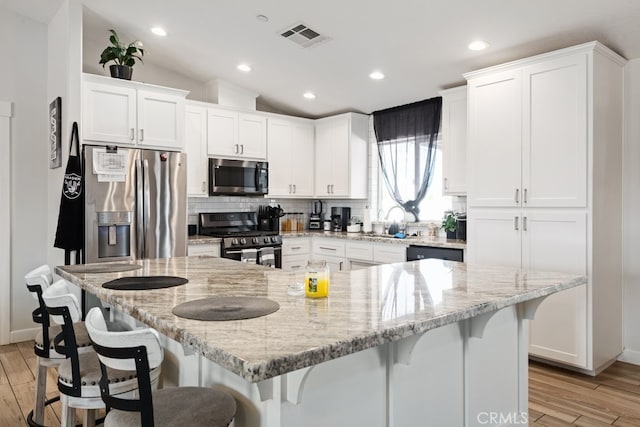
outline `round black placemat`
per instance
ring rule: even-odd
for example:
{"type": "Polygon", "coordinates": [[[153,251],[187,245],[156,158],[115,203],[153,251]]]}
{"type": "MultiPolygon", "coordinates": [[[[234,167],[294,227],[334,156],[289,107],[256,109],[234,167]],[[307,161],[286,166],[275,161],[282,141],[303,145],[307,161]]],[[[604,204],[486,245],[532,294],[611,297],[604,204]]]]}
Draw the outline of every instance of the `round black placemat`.
{"type": "Polygon", "coordinates": [[[266,298],[254,297],[243,297],[231,296],[229,297],[212,297],[185,302],[174,307],[172,311],[176,316],[195,320],[212,321],[217,321],[236,320],[253,318],[271,314],[279,309],[279,303],[266,298]]]}
{"type": "Polygon", "coordinates": [[[71,273],[78,273],[95,274],[104,273],[121,272],[134,270],[141,269],[143,266],[136,264],[120,263],[118,264],[103,264],[105,265],[97,264],[78,264],[74,265],[64,266],[64,270],[71,273]]]}
{"type": "Polygon", "coordinates": [[[118,290],[148,290],[166,288],[187,284],[188,280],[184,278],[171,276],[136,276],[134,277],[126,277],[117,279],[107,282],[102,285],[103,288],[118,290]]]}

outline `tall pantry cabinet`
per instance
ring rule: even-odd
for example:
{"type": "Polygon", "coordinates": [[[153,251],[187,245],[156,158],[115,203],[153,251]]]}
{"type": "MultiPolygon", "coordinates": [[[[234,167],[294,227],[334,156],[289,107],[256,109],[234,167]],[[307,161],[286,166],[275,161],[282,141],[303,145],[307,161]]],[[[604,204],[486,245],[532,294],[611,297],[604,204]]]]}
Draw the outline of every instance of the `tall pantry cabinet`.
{"type": "Polygon", "coordinates": [[[536,270],[559,271],[587,275],[588,285],[552,295],[541,304],[530,326],[530,355],[565,364],[590,373],[598,372],[622,352],[622,145],[623,67],[626,61],[597,41],[465,74],[468,81],[468,260],[472,262],[513,266],[536,270]]]}

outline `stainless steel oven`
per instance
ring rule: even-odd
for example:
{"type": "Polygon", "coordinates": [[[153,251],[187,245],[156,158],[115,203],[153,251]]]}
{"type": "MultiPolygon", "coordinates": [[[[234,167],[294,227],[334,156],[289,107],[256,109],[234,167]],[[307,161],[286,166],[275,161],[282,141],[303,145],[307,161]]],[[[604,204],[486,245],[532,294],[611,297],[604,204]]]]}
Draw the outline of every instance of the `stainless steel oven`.
{"type": "Polygon", "coordinates": [[[282,240],[277,231],[271,231],[259,230],[257,214],[253,212],[222,212],[220,213],[199,213],[199,234],[222,238],[221,249],[221,256],[243,262],[262,265],[281,269],[282,257],[282,240]]]}
{"type": "Polygon", "coordinates": [[[261,196],[268,193],[268,162],[221,159],[209,158],[209,195],[230,195],[261,196]]]}

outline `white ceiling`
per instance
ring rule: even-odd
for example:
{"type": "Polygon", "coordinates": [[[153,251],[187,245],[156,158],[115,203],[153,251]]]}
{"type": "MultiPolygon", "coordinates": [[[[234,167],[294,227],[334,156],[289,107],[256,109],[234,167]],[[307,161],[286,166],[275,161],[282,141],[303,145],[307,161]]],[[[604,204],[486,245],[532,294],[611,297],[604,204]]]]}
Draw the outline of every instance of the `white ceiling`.
{"type": "MultiPolygon", "coordinates": [[[[327,0],[311,2],[302,0],[181,0],[82,0],[88,10],[85,15],[101,17],[85,21],[85,36],[103,38],[106,46],[108,36],[104,26],[110,25],[120,33],[144,42],[147,52],[145,63],[158,64],[201,82],[220,78],[259,93],[262,102],[288,113],[312,117],[318,117],[344,111],[369,112],[436,96],[439,90],[464,83],[462,73],[488,66],[593,40],[599,40],[628,59],[640,58],[640,0],[421,0],[327,0]],[[301,21],[332,40],[311,48],[304,49],[279,36],[280,29],[301,21]],[[475,38],[485,39],[491,46],[483,52],[471,52],[466,45],[475,38]],[[148,30],[157,24],[167,29],[168,36],[160,39],[148,30]],[[367,76],[374,69],[381,69],[387,76],[383,81],[372,81],[367,76]],[[240,61],[250,64],[254,70],[245,75],[235,68],[240,61]],[[302,93],[309,90],[315,92],[318,98],[311,101],[303,98],[302,93]],[[270,20],[263,24],[255,19],[258,14],[266,15],[270,20]]],[[[19,12],[29,16],[28,2],[43,7],[49,0],[4,0],[4,6],[20,8],[19,12]]]]}

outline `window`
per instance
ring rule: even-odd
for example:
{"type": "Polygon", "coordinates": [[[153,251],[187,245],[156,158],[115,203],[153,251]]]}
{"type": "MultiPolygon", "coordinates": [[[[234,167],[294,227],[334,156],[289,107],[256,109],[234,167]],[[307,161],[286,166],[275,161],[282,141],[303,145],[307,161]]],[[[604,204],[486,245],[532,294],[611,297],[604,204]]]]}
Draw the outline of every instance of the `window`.
{"type": "MultiPolygon", "coordinates": [[[[442,152],[440,144],[438,144],[436,154],[434,170],[430,186],[425,197],[419,205],[420,209],[419,217],[420,221],[439,221],[443,218],[444,211],[452,209],[452,197],[443,195],[442,191],[443,187],[442,152]]],[[[386,215],[392,207],[397,205],[389,193],[380,168],[378,168],[378,207],[384,212],[383,215],[386,215]]],[[[404,219],[404,213],[399,209],[395,209],[390,215],[389,220],[393,220],[400,221],[404,219]]],[[[403,184],[415,187],[416,183],[415,178],[409,182],[403,184]]]]}

